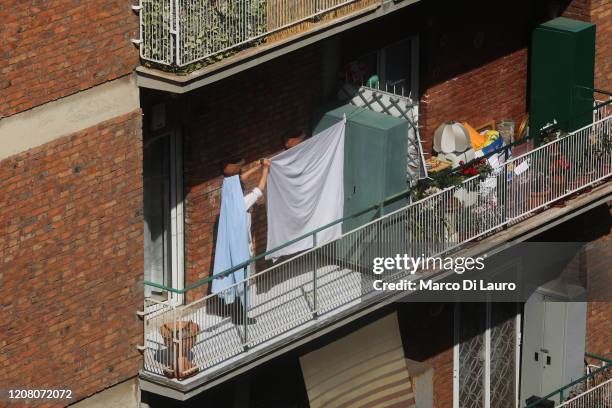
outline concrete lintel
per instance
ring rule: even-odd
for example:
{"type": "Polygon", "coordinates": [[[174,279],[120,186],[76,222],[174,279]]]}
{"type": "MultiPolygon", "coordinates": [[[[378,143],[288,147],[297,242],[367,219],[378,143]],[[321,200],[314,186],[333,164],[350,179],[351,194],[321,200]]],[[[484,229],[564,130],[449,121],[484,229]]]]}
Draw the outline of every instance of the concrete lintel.
{"type": "Polygon", "coordinates": [[[401,0],[397,2],[391,1],[384,1],[379,4],[370,6],[335,20],[323,23],[308,31],[294,36],[282,41],[246,50],[212,65],[185,75],[179,75],[141,66],[136,69],[137,79],[137,85],[141,87],[179,94],[185,93],[221,80],[296,50],[302,48],[360,25],[402,9],[419,1],[420,0],[401,0]]]}
{"type": "MultiPolygon", "coordinates": [[[[242,364],[235,364],[214,376],[202,374],[182,382],[161,377],[144,372],[140,373],[139,380],[141,389],[156,394],[183,401],[252,369],[262,364],[356,320],[404,298],[411,294],[399,293],[383,299],[378,298],[369,303],[362,303],[363,308],[356,311],[350,309],[343,313],[339,313],[329,320],[319,323],[319,328],[300,337],[294,337],[278,343],[274,343],[260,353],[249,355],[242,364]]],[[[603,184],[581,194],[566,200],[564,207],[552,207],[528,219],[494,235],[483,239],[473,246],[458,252],[453,256],[490,256],[497,254],[590,210],[600,205],[610,204],[612,200],[612,181],[609,180],[603,184]]],[[[446,271],[426,276],[430,280],[438,281],[453,275],[454,271],[446,271]]]]}
{"type": "Polygon", "coordinates": [[[75,403],[71,405],[71,408],[115,408],[138,407],[140,403],[140,393],[138,387],[138,383],[134,377],[128,380],[110,387],[75,403]]]}
{"type": "Polygon", "coordinates": [[[44,104],[23,112],[4,118],[0,120],[0,160],[52,141],[63,136],[92,127],[101,122],[132,112],[140,107],[139,90],[133,75],[129,75],[44,104]]]}

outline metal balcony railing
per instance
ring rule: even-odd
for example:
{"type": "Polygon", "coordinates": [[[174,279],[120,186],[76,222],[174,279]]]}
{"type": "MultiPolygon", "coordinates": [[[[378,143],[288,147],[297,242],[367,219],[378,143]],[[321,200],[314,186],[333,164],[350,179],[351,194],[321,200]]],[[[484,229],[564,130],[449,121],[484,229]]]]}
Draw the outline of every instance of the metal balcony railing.
{"type": "MultiPolygon", "coordinates": [[[[388,294],[374,290],[372,283],[376,278],[390,283],[412,278],[406,271],[391,271],[382,275],[372,275],[372,261],[373,257],[393,257],[397,254],[413,254],[417,256],[446,256],[469,242],[521,221],[552,203],[612,176],[612,115],[506,162],[485,179],[475,176],[456,187],[449,188],[398,209],[345,234],[337,240],[325,243],[317,242],[318,234],[330,224],[297,239],[307,239],[314,243],[313,248],[256,273],[225,290],[244,300],[228,305],[219,299],[226,293],[212,294],[180,307],[147,299],[145,306],[145,331],[144,371],[183,379],[190,375],[208,370],[241,356],[246,350],[263,347],[283,338],[306,334],[320,326],[321,322],[343,312],[358,310],[373,301],[384,299],[388,294]]],[[[220,275],[243,269],[267,254],[262,254],[220,275]]],[[[163,288],[181,294],[211,281],[212,277],[183,290],[163,288]]]]}
{"type": "MultiPolygon", "coordinates": [[[[339,9],[354,3],[356,8],[380,2],[380,0],[140,0],[139,5],[134,7],[140,14],[140,39],[136,40],[140,48],[140,56],[144,60],[167,66],[184,67],[190,64],[207,60],[211,62],[223,58],[225,53],[234,51],[246,46],[251,46],[268,39],[274,34],[280,34],[285,31],[287,35],[306,30],[313,19],[335,12],[340,13],[339,9]]],[[[346,7],[348,13],[351,7],[346,7]]]]}
{"type": "Polygon", "coordinates": [[[536,408],[546,401],[555,400],[560,401],[556,408],[612,408],[612,360],[590,353],[585,353],[585,360],[595,361],[600,364],[586,363],[586,374],[580,378],[554,391],[543,397],[531,402],[524,407],[527,408],[536,408]]]}
{"type": "Polygon", "coordinates": [[[612,379],[610,379],[605,382],[587,390],[583,393],[559,405],[558,408],[564,407],[565,408],[591,408],[595,407],[602,408],[608,408],[612,407],[612,379]]]}

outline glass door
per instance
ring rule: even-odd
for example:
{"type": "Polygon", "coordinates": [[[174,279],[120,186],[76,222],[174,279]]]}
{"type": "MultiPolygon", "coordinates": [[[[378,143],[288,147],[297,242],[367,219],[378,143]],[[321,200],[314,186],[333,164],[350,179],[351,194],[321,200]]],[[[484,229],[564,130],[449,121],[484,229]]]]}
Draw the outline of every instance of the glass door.
{"type": "Polygon", "coordinates": [[[166,289],[170,288],[181,289],[183,285],[183,210],[182,159],[181,138],[177,133],[172,132],[152,137],[145,142],[143,160],[144,186],[144,266],[145,280],[164,287],[155,287],[145,284],[145,296],[163,300],[169,299],[176,303],[182,303],[182,296],[166,289]]]}

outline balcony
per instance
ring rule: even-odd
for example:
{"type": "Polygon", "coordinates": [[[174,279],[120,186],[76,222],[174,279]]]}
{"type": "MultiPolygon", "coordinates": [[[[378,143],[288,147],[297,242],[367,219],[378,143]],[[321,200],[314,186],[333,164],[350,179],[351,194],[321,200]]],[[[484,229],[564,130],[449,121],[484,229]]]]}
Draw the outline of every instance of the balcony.
{"type": "Polygon", "coordinates": [[[553,403],[555,407],[560,408],[607,407],[612,401],[612,360],[596,355],[589,353],[585,353],[585,375],[558,389],[541,398],[537,397],[531,397],[525,408],[536,408],[545,404],[543,403],[553,403]]]}
{"type": "Polygon", "coordinates": [[[140,27],[140,38],[132,40],[138,45],[143,66],[138,67],[139,85],[179,93],[195,88],[194,81],[201,85],[207,83],[205,78],[213,76],[224,77],[218,73],[235,68],[248,61],[251,66],[306,45],[412,4],[419,0],[387,1],[383,0],[149,0],[140,0],[138,5],[132,8],[139,13],[140,27]]]}
{"type": "MultiPolygon", "coordinates": [[[[512,240],[513,236],[567,215],[576,208],[597,202],[606,202],[612,192],[612,116],[608,105],[597,111],[592,124],[507,161],[484,179],[478,176],[466,179],[459,185],[441,190],[346,233],[336,241],[317,245],[317,234],[332,225],[373,210],[369,207],[297,239],[308,239],[315,243],[313,248],[256,273],[226,290],[246,292],[245,308],[241,310],[220,303],[216,295],[209,295],[181,306],[149,299],[145,302],[144,363],[141,380],[173,391],[174,398],[185,399],[194,390],[237,368],[254,362],[280,349],[298,343],[309,336],[367,312],[378,304],[395,300],[389,293],[374,290],[373,283],[378,278],[390,283],[420,277],[404,271],[374,275],[371,267],[373,257],[392,257],[399,253],[429,256],[454,256],[467,249],[484,252],[485,248],[512,240]],[[257,319],[255,324],[246,324],[245,317],[257,319]],[[563,208],[552,206],[559,201],[567,202],[563,208]],[[560,164],[560,154],[569,159],[560,164]]],[[[183,290],[165,288],[181,295],[210,282],[210,278],[183,290]]],[[[262,254],[225,273],[242,269],[267,255],[262,254]]]]}

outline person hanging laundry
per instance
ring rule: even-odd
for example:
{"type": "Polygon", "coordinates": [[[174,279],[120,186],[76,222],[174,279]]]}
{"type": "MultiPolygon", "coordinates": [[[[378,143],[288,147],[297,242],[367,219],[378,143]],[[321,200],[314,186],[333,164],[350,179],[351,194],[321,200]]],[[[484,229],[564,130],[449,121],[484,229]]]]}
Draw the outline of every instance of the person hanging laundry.
{"type": "Polygon", "coordinates": [[[262,172],[259,182],[255,188],[244,196],[245,208],[247,212],[247,226],[249,242],[250,257],[255,256],[252,240],[251,228],[252,212],[252,207],[264,193],[271,163],[270,159],[261,159],[259,162],[259,166],[254,167],[246,171],[240,173],[240,179],[242,183],[252,174],[261,168],[262,172]]]}
{"type": "MultiPolygon", "coordinates": [[[[260,165],[242,173],[242,162],[229,163],[224,166],[221,196],[221,207],[219,219],[213,269],[213,275],[216,275],[248,260],[253,254],[251,234],[251,215],[249,211],[258,199],[263,195],[271,161],[265,159],[260,161],[260,165]],[[243,194],[242,181],[261,167],[262,173],[258,185],[252,191],[245,195],[243,194]]],[[[233,272],[225,276],[213,279],[211,292],[217,294],[227,305],[231,305],[232,309],[231,314],[234,324],[244,324],[244,305],[247,301],[244,292],[244,285],[234,285],[250,276],[251,270],[250,265],[245,268],[233,272]]],[[[246,316],[246,323],[254,324],[257,320],[246,316]]]]}

